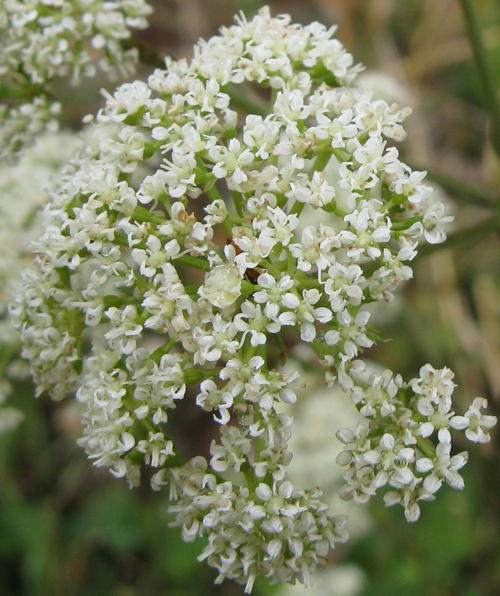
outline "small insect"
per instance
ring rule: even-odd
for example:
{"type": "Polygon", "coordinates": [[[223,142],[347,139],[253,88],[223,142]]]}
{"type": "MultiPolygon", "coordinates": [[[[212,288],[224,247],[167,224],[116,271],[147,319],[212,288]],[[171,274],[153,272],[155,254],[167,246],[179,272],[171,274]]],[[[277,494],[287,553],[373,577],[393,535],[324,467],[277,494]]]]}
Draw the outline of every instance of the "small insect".
{"type": "MultiPolygon", "coordinates": [[[[245,272],[245,276],[252,284],[257,285],[257,280],[261,272],[256,269],[261,269],[261,267],[255,268],[247,268],[245,272]]],[[[228,239],[228,243],[235,248],[236,254],[241,254],[243,251],[237,246],[232,237],[228,239]]]]}

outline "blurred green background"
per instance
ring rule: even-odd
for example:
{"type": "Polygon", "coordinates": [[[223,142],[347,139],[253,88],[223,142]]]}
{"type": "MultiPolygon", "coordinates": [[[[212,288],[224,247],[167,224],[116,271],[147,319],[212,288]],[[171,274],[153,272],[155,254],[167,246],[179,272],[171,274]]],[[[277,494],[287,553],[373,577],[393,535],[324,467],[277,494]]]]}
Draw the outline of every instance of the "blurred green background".
{"type": "MultiPolygon", "coordinates": [[[[179,529],[169,528],[165,493],[154,494],[147,488],[129,490],[124,483],[91,466],[75,442],[79,432],[78,417],[71,403],[53,403],[43,396],[34,401],[32,387],[26,383],[18,385],[12,404],[24,411],[25,419],[16,431],[0,435],[0,596],[201,596],[242,594],[244,588],[228,581],[214,587],[215,572],[195,560],[201,545],[181,543],[179,529]]],[[[408,139],[400,147],[404,159],[419,169],[445,174],[461,183],[477,186],[500,200],[500,163],[488,143],[486,117],[478,75],[473,64],[458,0],[292,0],[269,2],[273,14],[290,13],[296,22],[338,24],[337,36],[367,71],[388,75],[375,81],[380,93],[397,94],[401,102],[415,109],[407,123],[408,139]]],[[[415,524],[406,524],[401,508],[385,509],[380,501],[371,503],[372,530],[335,552],[336,562],[354,564],[364,572],[364,582],[356,596],[498,596],[500,592],[500,465],[498,436],[487,446],[458,446],[470,450],[469,462],[464,471],[466,490],[459,492],[443,487],[434,503],[423,503],[421,519],[415,524]]],[[[490,234],[419,258],[415,266],[415,279],[408,283],[394,305],[379,316],[379,331],[387,340],[369,351],[369,359],[411,378],[426,361],[437,367],[448,366],[457,373],[457,410],[479,395],[489,399],[491,413],[500,414],[500,243],[497,235],[490,234]]],[[[233,14],[241,10],[250,16],[264,4],[256,0],[155,0],[150,29],[140,33],[140,41],[176,58],[189,57],[196,39],[214,35],[221,25],[231,25],[233,14]]],[[[82,116],[98,109],[101,104],[100,87],[113,88],[105,80],[92,80],[76,90],[61,83],[57,91],[65,106],[65,125],[78,129],[82,116]]],[[[500,90],[500,1],[476,0],[475,4],[500,90]]],[[[446,193],[456,217],[455,229],[466,228],[490,217],[489,211],[460,201],[460,192],[446,193]]],[[[195,442],[205,418],[184,420],[187,441],[195,442]]],[[[253,593],[261,595],[281,593],[263,580],[257,583],[253,593]]],[[[353,596],[340,584],[330,586],[324,596],[353,596]]],[[[138,76],[145,78],[152,66],[142,65],[138,76]]]]}

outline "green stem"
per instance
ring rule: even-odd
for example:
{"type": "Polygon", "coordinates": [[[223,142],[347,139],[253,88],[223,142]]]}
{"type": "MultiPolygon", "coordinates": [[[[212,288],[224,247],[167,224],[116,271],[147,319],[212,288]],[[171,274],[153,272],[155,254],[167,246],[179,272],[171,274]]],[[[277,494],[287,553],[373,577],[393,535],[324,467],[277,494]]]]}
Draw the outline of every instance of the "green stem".
{"type": "Polygon", "coordinates": [[[329,351],[325,345],[321,342],[317,340],[315,340],[310,344],[313,349],[321,359],[324,359],[325,357],[329,352],[329,351]]]}
{"type": "Polygon", "coordinates": [[[217,368],[205,370],[198,368],[190,368],[188,369],[183,369],[184,374],[184,378],[186,385],[196,385],[206,379],[210,379],[218,376],[221,369],[217,368]]]}
{"type": "Polygon", "coordinates": [[[432,460],[436,457],[435,447],[427,440],[421,437],[417,437],[417,446],[424,455],[432,460]]]}
{"type": "Polygon", "coordinates": [[[300,290],[307,289],[317,289],[323,292],[323,287],[318,281],[317,277],[308,277],[305,273],[299,272],[301,273],[296,273],[292,276],[299,282],[299,286],[300,290]]]}
{"type": "Polygon", "coordinates": [[[179,263],[197,269],[208,271],[211,268],[208,262],[200,258],[187,255],[185,255],[174,260],[179,263]]]}
{"type": "Polygon", "coordinates": [[[348,213],[349,212],[345,211],[339,207],[334,199],[333,198],[331,202],[324,205],[323,209],[328,213],[332,213],[336,215],[338,217],[343,220],[344,218],[348,213]]]}
{"type": "Polygon", "coordinates": [[[278,267],[269,260],[267,259],[261,259],[260,266],[266,269],[270,273],[278,279],[280,278],[281,272],[280,268],[278,267]]]}
{"type": "Polygon", "coordinates": [[[161,361],[162,356],[170,352],[177,342],[173,339],[170,339],[169,341],[155,350],[151,355],[151,359],[157,364],[161,361]]]}
{"type": "Polygon", "coordinates": [[[199,299],[198,298],[198,291],[200,287],[200,285],[188,285],[190,286],[185,285],[184,287],[187,295],[195,300],[199,299]]]}
{"type": "Polygon", "coordinates": [[[305,203],[302,203],[298,201],[295,201],[295,202],[292,209],[290,211],[290,215],[295,214],[298,216],[300,215],[305,206],[305,203]]]}
{"type": "Polygon", "coordinates": [[[257,486],[257,481],[254,474],[251,464],[247,461],[245,461],[240,468],[244,475],[247,483],[247,487],[252,494],[257,486]]]}
{"type": "Polygon", "coordinates": [[[262,290],[263,288],[255,283],[246,280],[242,280],[241,293],[242,297],[246,297],[252,294],[257,291],[262,290]]]}
{"type": "Polygon", "coordinates": [[[325,168],[332,156],[332,152],[326,151],[319,154],[316,158],[309,174],[309,179],[312,179],[315,172],[320,171],[324,171],[325,168]]]}
{"type": "Polygon", "coordinates": [[[464,16],[468,35],[482,87],[487,108],[489,112],[491,127],[491,137],[493,148],[500,158],[500,101],[496,87],[494,74],[488,54],[481,35],[481,30],[476,10],[474,6],[474,0],[460,0],[460,2],[464,16]]]}
{"type": "Polygon", "coordinates": [[[236,191],[232,191],[232,195],[237,215],[241,217],[243,216],[243,199],[242,194],[236,191]]]}
{"type": "MultiPolygon", "coordinates": [[[[414,216],[400,222],[395,222],[392,227],[393,232],[400,232],[404,231],[410,228],[414,224],[422,221],[422,216],[414,216]]],[[[395,233],[392,235],[396,236],[395,233]]]]}
{"type": "Polygon", "coordinates": [[[132,213],[132,216],[136,221],[152,223],[156,225],[161,225],[166,223],[166,218],[156,215],[147,209],[141,206],[137,206],[132,213]]]}
{"type": "Polygon", "coordinates": [[[222,198],[218,190],[215,185],[215,183],[205,190],[207,197],[211,200],[209,201],[214,202],[217,200],[221,200],[222,198]]]}

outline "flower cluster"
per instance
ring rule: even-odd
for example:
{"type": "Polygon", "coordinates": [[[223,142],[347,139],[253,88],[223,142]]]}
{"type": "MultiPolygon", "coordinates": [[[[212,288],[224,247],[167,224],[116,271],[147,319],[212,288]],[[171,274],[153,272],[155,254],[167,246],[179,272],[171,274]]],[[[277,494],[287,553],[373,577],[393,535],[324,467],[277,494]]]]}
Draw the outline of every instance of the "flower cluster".
{"type": "Polygon", "coordinates": [[[142,0],[86,0],[37,0],[28,2],[21,0],[4,0],[0,7],[0,75],[2,79],[1,97],[9,98],[9,102],[0,107],[0,158],[12,158],[24,146],[30,144],[37,134],[46,129],[53,130],[59,105],[50,101],[47,91],[47,83],[56,77],[70,76],[75,84],[83,76],[94,76],[96,65],[92,57],[96,52],[101,55],[99,67],[110,74],[121,73],[129,76],[137,59],[137,49],[124,50],[120,42],[130,36],[130,28],[145,28],[147,24],[146,18],[152,9],[142,0]]]}
{"type": "MultiPolygon", "coordinates": [[[[0,404],[1,406],[12,392],[12,381],[27,376],[26,363],[19,359],[20,346],[18,334],[9,324],[6,317],[7,307],[10,297],[10,289],[16,283],[20,269],[33,259],[28,247],[29,243],[41,233],[41,225],[36,213],[46,201],[45,189],[51,178],[81,143],[72,135],[60,133],[42,135],[35,147],[28,149],[16,166],[0,166],[0,355],[0,375],[5,376],[0,382],[0,404]]],[[[3,406],[0,410],[0,433],[16,425],[22,416],[17,409],[3,406]]]]}
{"type": "Polygon", "coordinates": [[[496,418],[480,411],[488,406],[484,398],[476,398],[464,416],[457,415],[452,408],[452,394],[455,387],[452,372],[446,368],[437,371],[429,363],[421,368],[419,376],[405,385],[399,375],[395,376],[389,371],[371,377],[368,386],[352,387],[351,396],[367,420],[358,424],[355,432],[347,428],[339,431],[336,436],[347,446],[336,460],[341,465],[349,465],[349,470],[344,476],[346,483],[339,492],[343,499],[352,499],[358,504],[365,503],[381,488],[387,486],[395,489],[384,494],[384,502],[389,506],[399,503],[404,506],[407,521],[416,521],[420,514],[419,500],[435,500],[435,494],[444,483],[456,489],[464,488],[464,482],[458,471],[467,463],[467,452],[451,455],[451,429],[463,431],[469,440],[482,443],[490,441],[489,431],[496,423],[496,418]]]}
{"type": "Polygon", "coordinates": [[[320,498],[323,492],[317,488],[309,490],[297,490],[290,481],[275,481],[270,487],[268,483],[261,482],[250,491],[248,487],[236,486],[230,481],[221,482],[212,474],[206,473],[207,461],[203,458],[195,458],[190,464],[189,476],[172,471],[171,497],[178,502],[169,509],[177,515],[176,524],[182,526],[183,540],[192,541],[199,535],[208,537],[208,543],[198,559],[207,561],[220,572],[216,584],[228,576],[245,584],[245,591],[250,592],[257,574],[264,574],[271,579],[294,583],[297,576],[306,587],[311,583],[311,576],[319,565],[326,563],[326,557],[336,542],[344,542],[348,537],[345,529],[346,517],[339,515],[333,519],[327,514],[328,506],[320,498]]]}
{"type": "Polygon", "coordinates": [[[165,70],[156,70],[147,81],[121,85],[95,118],[93,141],[65,173],[44,212],[44,232],[35,244],[36,265],[24,273],[22,286],[10,308],[40,393],[47,389],[56,400],[74,392],[83,409],[83,445],[92,461],[136,486],[143,465],[152,468],[152,487],[158,489],[167,482],[184,539],[209,538],[202,557],[218,569],[220,582],[227,576],[245,584],[249,592],[258,573],[276,581],[309,583],[309,576],[337,542],[345,539],[344,519],[330,516],[319,489],[297,489],[286,476],[293,419],[281,405],[295,403],[301,375],[280,365],[291,345],[308,344],[325,367],[326,379],[351,393],[362,415],[375,423],[341,435],[351,455],[340,459],[352,466],[346,490],[357,495],[385,481],[393,486],[403,502],[428,472],[438,480],[454,474],[455,461],[444,472],[443,456],[428,439],[438,427],[440,445],[450,446],[448,427],[468,429],[470,439],[485,439],[494,420],[469,411],[468,423],[451,413],[449,383],[433,392],[431,374],[405,387],[397,376],[363,383],[361,353],[375,341],[366,304],[391,300],[398,283],[412,277],[410,264],[421,240],[433,243],[444,241],[443,225],[450,219],[423,183],[424,173],[410,171],[392,144],[406,136],[402,124],[410,110],[376,99],[357,85],[358,67],[330,30],[317,23],[294,26],[287,15],[273,19],[266,8],[250,21],[242,17],[218,36],[196,45],[192,61],[167,61],[165,70]],[[200,456],[182,465],[172,435],[176,408],[186,399],[211,414],[220,428],[220,439],[212,442],[209,461],[200,456]],[[406,483],[409,469],[416,481],[406,483]]]}

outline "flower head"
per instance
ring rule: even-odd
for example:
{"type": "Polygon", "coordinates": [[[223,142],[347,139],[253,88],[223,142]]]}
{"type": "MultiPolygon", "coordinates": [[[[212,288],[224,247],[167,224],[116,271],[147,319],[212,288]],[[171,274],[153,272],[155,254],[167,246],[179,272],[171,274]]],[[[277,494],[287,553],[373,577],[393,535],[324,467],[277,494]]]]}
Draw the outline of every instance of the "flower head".
{"type": "Polygon", "coordinates": [[[131,37],[130,28],[146,29],[151,7],[143,0],[57,0],[25,2],[16,0],[5,0],[0,7],[0,73],[3,85],[12,97],[26,97],[17,104],[0,106],[0,159],[5,158],[12,161],[24,147],[32,144],[42,131],[55,132],[60,105],[49,100],[48,85],[55,77],[70,77],[74,85],[83,77],[93,76],[98,67],[112,76],[129,75],[133,72],[138,55],[135,49],[125,50],[120,41],[131,37]],[[96,54],[101,56],[97,63],[94,58],[96,54]],[[38,91],[43,84],[46,90],[38,91]]]}
{"type": "MultiPolygon", "coordinates": [[[[411,520],[418,516],[417,500],[431,493],[418,491],[429,471],[458,487],[456,460],[448,459],[448,427],[460,428],[449,403],[454,386],[449,371],[423,367],[420,378],[406,385],[389,371],[366,381],[359,356],[375,342],[366,303],[389,298],[399,283],[411,277],[411,268],[399,263],[415,257],[419,241],[442,241],[441,216],[429,192],[386,142],[404,137],[402,123],[409,111],[373,98],[355,82],[360,69],[327,27],[293,25],[289,16],[273,18],[265,7],[250,22],[241,16],[221,34],[197,45],[191,62],[167,60],[165,70],[156,70],[147,82],[126,83],[110,96],[94,121],[94,139],[65,172],[44,213],[44,231],[35,245],[37,259],[11,305],[37,385],[58,398],[75,391],[84,410],[82,443],[92,461],[134,484],[140,483],[140,464],[155,468],[153,489],[171,483],[172,509],[186,541],[203,535],[208,541],[201,557],[219,571],[218,581],[230,576],[250,590],[258,573],[274,581],[310,583],[311,572],[324,564],[331,548],[346,538],[345,519],[330,516],[319,489],[298,489],[286,478],[293,418],[281,410],[283,403],[294,404],[299,374],[281,369],[287,346],[299,343],[311,346],[326,369],[326,380],[348,391],[368,422],[339,435],[347,450],[337,461],[349,466],[343,496],[364,503],[386,484],[393,488],[411,520]],[[179,467],[176,446],[169,433],[178,402],[194,393],[199,408],[213,413],[221,437],[210,445],[210,463],[199,456],[179,467]],[[442,449],[430,468],[420,463],[426,438],[437,429],[442,449]],[[256,101],[246,115],[240,105],[249,90],[256,101]]],[[[468,424],[479,435],[493,423],[471,411],[468,424]]]]}

